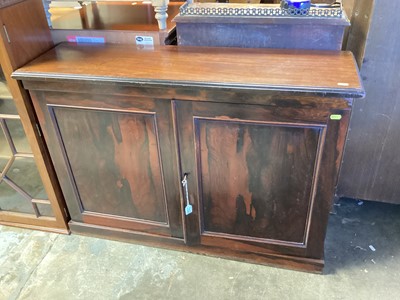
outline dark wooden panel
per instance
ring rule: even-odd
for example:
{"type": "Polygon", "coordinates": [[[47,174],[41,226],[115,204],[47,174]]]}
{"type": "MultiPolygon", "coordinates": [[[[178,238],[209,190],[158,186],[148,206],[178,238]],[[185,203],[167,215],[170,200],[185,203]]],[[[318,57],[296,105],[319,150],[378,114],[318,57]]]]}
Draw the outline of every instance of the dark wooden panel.
{"type": "Polygon", "coordinates": [[[349,98],[345,99],[336,97],[329,97],[328,99],[322,91],[318,92],[305,94],[301,92],[272,90],[268,91],[264,90],[257,90],[210,87],[181,87],[167,88],[159,86],[133,86],[126,83],[122,84],[95,82],[86,82],[70,80],[66,80],[58,81],[54,79],[50,79],[45,81],[39,81],[35,80],[24,81],[24,87],[31,91],[71,92],[78,93],[86,92],[95,95],[113,95],[122,96],[160,98],[168,100],[172,99],[213,102],[218,98],[218,102],[245,104],[243,103],[276,106],[281,106],[283,110],[290,107],[295,108],[337,109],[345,109],[351,106],[353,99],[349,98]]]}
{"type": "Polygon", "coordinates": [[[159,152],[158,138],[156,130],[154,114],[134,113],[127,113],[54,107],[55,120],[59,128],[61,141],[65,148],[66,155],[82,206],[83,211],[88,211],[161,222],[167,222],[159,152]]]}
{"type": "Polygon", "coordinates": [[[126,45],[75,45],[70,43],[59,45],[30,64],[18,70],[14,75],[18,79],[32,77],[44,79],[66,79],[122,82],[134,85],[141,85],[146,84],[152,86],[158,84],[171,87],[180,86],[222,87],[229,88],[249,88],[265,90],[316,92],[332,95],[338,94],[357,97],[363,95],[363,91],[351,52],[289,50],[188,47],[175,47],[171,46],[157,47],[153,50],[141,49],[126,45]]]}
{"type": "Polygon", "coordinates": [[[318,19],[311,23],[308,19],[306,24],[291,24],[289,19],[286,24],[279,24],[280,17],[276,18],[274,24],[268,24],[268,19],[274,19],[270,17],[262,19],[259,25],[250,18],[243,24],[238,17],[233,17],[234,24],[228,24],[225,16],[214,21],[215,17],[208,17],[214,23],[207,23],[206,18],[199,17],[190,23],[186,22],[181,23],[185,15],[177,20],[177,29],[178,45],[183,46],[230,47],[257,48],[294,49],[325,50],[341,50],[344,29],[344,25],[335,26],[329,25],[314,24],[318,19]]]}
{"type": "Polygon", "coordinates": [[[233,105],[218,103],[175,101],[175,120],[178,133],[181,172],[188,172],[189,195],[190,201],[193,205],[193,213],[183,218],[187,244],[198,244],[250,252],[281,253],[292,255],[323,259],[323,246],[327,221],[341,158],[349,115],[348,110],[298,108],[292,111],[293,119],[291,123],[281,112],[281,107],[248,105],[233,105]],[[262,213],[275,211],[264,219],[276,224],[271,226],[271,231],[255,231],[263,227],[251,228],[251,218],[258,216],[249,208],[240,224],[237,220],[238,208],[236,200],[238,194],[242,194],[245,204],[241,207],[246,207],[246,200],[257,194],[269,196],[273,193],[278,199],[275,204],[268,207],[269,202],[257,204],[262,213]],[[252,143],[237,143],[240,131],[243,136],[243,141],[250,141],[251,134],[261,133],[252,143]],[[213,207],[214,203],[207,207],[210,195],[218,200],[212,202],[222,201],[221,205],[213,207]],[[342,115],[341,120],[330,120],[330,114],[342,115]],[[268,174],[274,187],[268,188],[268,174]],[[297,153],[290,159],[290,149],[297,153]],[[296,215],[299,208],[305,216],[296,215]],[[230,195],[226,198],[221,196],[222,192],[230,195]],[[215,214],[220,214],[221,219],[216,219],[215,214]],[[252,171],[247,170],[249,165],[253,166],[252,171]],[[298,227],[289,228],[295,222],[298,227]],[[271,164],[272,171],[268,170],[268,164],[271,164]],[[280,208],[283,215],[277,216],[280,208]],[[210,224],[205,218],[212,219],[210,224]],[[292,220],[288,212],[294,215],[292,220]],[[215,226],[211,230],[206,226],[215,226]],[[240,147],[242,154],[237,151],[240,147]],[[253,150],[255,144],[257,151],[253,150]],[[313,120],[314,113],[317,117],[313,120]]]}
{"type": "Polygon", "coordinates": [[[6,41],[5,46],[7,50],[11,64],[14,70],[22,66],[38,56],[52,47],[53,47],[53,43],[46,19],[43,6],[41,0],[26,0],[19,4],[10,6],[1,11],[0,12],[3,27],[1,33],[2,38],[6,41]]]}
{"type": "Polygon", "coordinates": [[[339,182],[337,193],[340,196],[400,204],[400,178],[399,174],[400,160],[398,145],[400,138],[400,91],[399,87],[400,77],[400,31],[392,29],[400,27],[400,19],[391,12],[400,10],[400,2],[394,2],[375,0],[370,29],[366,40],[365,55],[361,73],[367,93],[366,98],[355,102],[339,182]]]}
{"type": "Polygon", "coordinates": [[[2,8],[16,4],[23,1],[24,0],[3,0],[0,4],[0,8],[2,8]]]}
{"type": "MultiPolygon", "coordinates": [[[[173,108],[174,124],[179,161],[178,162],[180,166],[180,176],[182,179],[185,173],[189,174],[187,182],[188,186],[189,202],[193,204],[197,198],[196,192],[198,189],[198,173],[195,168],[195,154],[194,141],[193,118],[193,105],[196,102],[188,101],[184,102],[178,101],[173,101],[173,108]]],[[[200,243],[200,228],[199,224],[200,216],[198,205],[194,205],[192,214],[183,217],[183,230],[185,242],[188,245],[196,245],[200,243]]],[[[182,189],[181,194],[182,199],[186,196],[182,189]]]]}
{"type": "MultiPolygon", "coordinates": [[[[187,248],[190,252],[208,253],[256,262],[276,264],[315,271],[322,268],[325,232],[349,117],[350,99],[314,98],[315,95],[362,95],[362,90],[351,55],[330,52],[272,51],[230,49],[158,48],[153,51],[138,51],[128,47],[100,46],[75,46],[67,45],[50,52],[21,72],[15,74],[26,80],[27,86],[34,87],[33,100],[61,182],[73,219],[71,223],[77,231],[123,238],[132,237],[157,245],[164,243],[174,249],[183,249],[181,236],[183,227],[185,243],[196,246],[187,248]],[[81,210],[77,202],[71,175],[80,171],[69,172],[62,150],[66,145],[60,144],[48,108],[72,110],[87,111],[115,116],[98,118],[98,124],[91,124],[90,136],[95,136],[102,120],[112,123],[122,133],[121,121],[127,116],[139,118],[141,124],[154,117],[152,132],[158,132],[161,180],[165,192],[168,224],[118,215],[81,210]],[[219,192],[213,178],[204,178],[219,173],[230,166],[240,174],[235,174],[241,183],[230,187],[236,193],[228,204],[228,221],[233,214],[237,196],[243,190],[244,212],[246,208],[246,196],[273,193],[285,199],[271,201],[280,210],[287,210],[299,220],[285,219],[272,214],[273,221],[279,223],[273,233],[263,230],[263,224],[254,226],[241,223],[243,231],[227,226],[215,229],[216,218],[210,218],[214,231],[204,231],[205,210],[201,207],[210,193],[214,204],[219,192]],[[193,205],[193,213],[183,217],[182,201],[184,194],[179,186],[182,174],[188,172],[189,200],[193,205]],[[221,162],[209,164],[209,152],[222,157],[221,162]],[[330,120],[331,113],[341,115],[342,119],[330,120]],[[292,199],[299,194],[302,198],[299,205],[292,199]],[[292,205],[307,215],[299,217],[292,205]],[[245,172],[241,172],[241,165],[251,180],[246,185],[245,172]],[[235,130],[244,137],[235,139],[235,130]],[[352,82],[339,82],[344,78],[350,78],[352,82]],[[268,182],[276,186],[267,191],[268,182]],[[299,228],[289,226],[298,221],[299,228]],[[287,180],[282,173],[289,173],[287,180]],[[337,90],[333,85],[343,86],[337,90]],[[295,150],[301,153],[291,155],[295,150]]],[[[257,219],[257,215],[264,216],[275,209],[256,199],[254,206],[245,217],[257,219]]],[[[105,150],[113,149],[115,132],[111,125],[113,135],[106,140],[105,150]]],[[[90,116],[87,120],[79,116],[78,121],[86,125],[97,118],[90,116]]],[[[76,150],[73,159],[82,162],[76,150]]],[[[116,160],[110,158],[112,168],[117,165],[116,160]]],[[[65,130],[74,130],[72,126],[66,126],[65,130]]],[[[212,215],[212,206],[207,215],[212,215]]]]}
{"type": "Polygon", "coordinates": [[[185,235],[187,243],[253,253],[286,254],[321,259],[323,255],[325,231],[340,163],[349,117],[349,110],[298,108],[291,110],[292,120],[287,119],[279,106],[233,105],[218,103],[175,101],[175,120],[178,132],[181,172],[188,172],[189,195],[193,208],[193,213],[184,217],[185,235]],[[332,114],[341,115],[341,120],[332,120],[328,117],[332,114]],[[250,203],[258,196],[253,207],[250,203]]]}
{"type": "Polygon", "coordinates": [[[328,221],[328,216],[332,208],[335,188],[337,184],[339,169],[341,164],[343,151],[350,115],[350,109],[343,110],[332,111],[333,114],[341,115],[341,120],[335,120],[329,119],[327,123],[327,127],[323,153],[321,153],[320,167],[318,171],[318,182],[315,188],[315,198],[314,207],[311,213],[309,229],[308,233],[309,237],[307,251],[307,257],[319,258],[324,257],[324,243],[328,221]]]}
{"type": "Polygon", "coordinates": [[[213,105],[209,103],[201,102],[196,102],[193,104],[197,115],[198,116],[204,115],[210,118],[247,120],[275,122],[282,123],[292,123],[299,124],[310,123],[318,125],[325,124],[331,112],[328,108],[311,105],[310,106],[299,103],[292,105],[284,105],[284,104],[273,106],[254,106],[254,107],[244,104],[230,105],[226,103],[217,105],[213,105]],[[210,105],[214,107],[210,111],[210,105]]]}
{"type": "Polygon", "coordinates": [[[198,156],[200,160],[198,168],[201,175],[201,185],[200,195],[202,202],[204,231],[301,243],[305,243],[306,228],[311,201],[311,190],[319,140],[322,129],[315,127],[301,127],[287,126],[283,124],[251,123],[232,121],[195,119],[195,126],[197,142],[198,156]]]}
{"type": "MultiPolygon", "coordinates": [[[[170,102],[140,97],[128,97],[69,93],[41,92],[33,92],[32,97],[50,151],[71,216],[74,221],[129,230],[166,236],[183,237],[179,181],[176,159],[176,149],[172,123],[170,102]],[[76,186],[82,189],[91,206],[92,211],[82,211],[76,186]],[[72,137],[63,144],[60,139],[63,135],[58,128],[55,118],[62,114],[63,128],[72,137]],[[139,189],[118,197],[120,182],[129,182],[129,188],[139,189]],[[154,197],[140,207],[142,216],[135,214],[134,210],[136,202],[150,199],[141,199],[136,197],[154,197]],[[100,203],[95,202],[92,194],[107,201],[100,203]],[[71,156],[65,146],[71,141],[70,150],[71,156]],[[146,143],[145,134],[153,136],[146,143]],[[55,111],[56,115],[51,116],[49,109],[55,111]],[[68,157],[64,154],[63,149],[67,150],[68,157]],[[139,185],[139,181],[143,181],[143,188],[139,185]],[[148,176],[155,176],[152,182],[148,176]],[[140,147],[140,138],[144,147],[140,147]],[[73,179],[76,173],[80,177],[73,179]],[[156,207],[147,207],[147,205],[156,205],[156,207]],[[86,174],[92,174],[89,179],[86,174]],[[104,186],[99,186],[102,180],[104,186]],[[86,135],[85,139],[78,138],[86,135]],[[69,158],[74,164],[70,165],[69,158]],[[104,184],[105,180],[112,181],[104,184]],[[122,175],[127,178],[121,180],[122,175]],[[146,217],[151,219],[137,219],[146,217]]],[[[82,203],[85,207],[85,198],[82,203]]]]}

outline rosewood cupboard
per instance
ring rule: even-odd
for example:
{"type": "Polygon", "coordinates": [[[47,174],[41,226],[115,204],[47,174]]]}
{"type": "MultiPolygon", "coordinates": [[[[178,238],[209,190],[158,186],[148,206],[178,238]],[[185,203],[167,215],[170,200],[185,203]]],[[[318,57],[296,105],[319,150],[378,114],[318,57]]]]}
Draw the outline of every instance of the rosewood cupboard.
{"type": "Polygon", "coordinates": [[[326,227],[351,109],[352,98],[364,96],[353,56],[348,52],[332,52],[219,48],[163,47],[152,49],[137,49],[130,46],[61,44],[15,72],[13,76],[23,81],[24,87],[29,90],[71,215],[70,228],[74,232],[140,242],[163,247],[317,272],[323,268],[324,242],[326,227]]]}

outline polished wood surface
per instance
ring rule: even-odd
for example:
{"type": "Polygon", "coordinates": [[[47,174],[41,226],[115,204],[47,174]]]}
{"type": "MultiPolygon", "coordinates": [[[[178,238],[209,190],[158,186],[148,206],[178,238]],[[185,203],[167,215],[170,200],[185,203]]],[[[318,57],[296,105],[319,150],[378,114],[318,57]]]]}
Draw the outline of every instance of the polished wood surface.
{"type": "Polygon", "coordinates": [[[270,90],[310,92],[321,93],[325,95],[337,95],[359,97],[363,95],[363,90],[357,70],[354,66],[354,58],[350,52],[334,52],[286,50],[215,48],[175,47],[171,46],[158,47],[153,50],[145,49],[138,49],[134,46],[108,45],[84,45],[62,44],[14,73],[15,78],[22,79],[26,78],[63,79],[122,82],[140,85],[144,84],[170,86],[194,85],[208,87],[217,86],[223,88],[246,88],[270,90]]]}
{"type": "Polygon", "coordinates": [[[339,17],[331,18],[323,16],[315,17],[310,16],[272,15],[267,16],[252,14],[252,12],[236,14],[222,12],[233,9],[246,12],[250,8],[256,11],[267,8],[273,10],[280,9],[279,1],[275,4],[255,4],[256,1],[248,0],[241,3],[234,3],[225,1],[230,3],[189,3],[183,10],[188,12],[179,14],[175,17],[177,36],[177,42],[179,46],[220,47],[261,48],[288,49],[327,50],[341,50],[344,32],[350,24],[345,12],[339,17]],[[195,13],[199,10],[205,13],[195,13]]]}
{"type": "Polygon", "coordinates": [[[169,113],[171,103],[140,97],[123,97],[119,96],[48,92],[32,93],[32,97],[45,137],[49,144],[60,146],[49,148],[72,219],[78,222],[138,231],[166,236],[182,237],[182,217],[180,211],[179,184],[176,159],[172,123],[169,113]]]}
{"type": "Polygon", "coordinates": [[[5,42],[5,46],[9,55],[10,60],[14,70],[24,65],[44,52],[53,47],[53,44],[48,26],[44,16],[43,8],[40,0],[27,0],[16,5],[10,6],[0,11],[0,16],[4,27],[1,31],[1,35],[5,42]]]}
{"type": "MultiPolygon", "coordinates": [[[[266,22],[255,23],[252,16],[246,23],[234,19],[228,23],[223,19],[227,17],[221,17],[220,23],[203,22],[201,19],[191,23],[177,20],[177,42],[179,46],[233,47],[250,48],[294,49],[322,50],[329,51],[342,49],[342,42],[345,28],[343,25],[295,24],[269,24],[266,22]]],[[[284,23],[279,16],[277,23],[284,23]]],[[[209,17],[212,21],[215,17],[209,17]]],[[[287,23],[292,23],[290,19],[287,23]]]]}
{"type": "Polygon", "coordinates": [[[167,47],[137,51],[135,47],[62,45],[14,73],[14,77],[23,79],[24,86],[29,89],[65,195],[72,218],[71,226],[79,232],[125,239],[129,237],[157,246],[215,255],[312,271],[320,271],[323,265],[325,232],[340,163],[351,107],[351,99],[338,97],[342,95],[362,96],[363,92],[352,55],[332,52],[324,54],[319,52],[250,50],[178,48],[167,47]],[[153,194],[159,191],[152,166],[158,162],[164,189],[168,223],[162,223],[162,213],[155,218],[153,212],[144,217],[128,211],[129,205],[135,204],[134,191],[129,196],[118,194],[123,176],[142,195],[148,196],[148,184],[154,184],[153,194]],[[339,89],[332,89],[333,76],[318,81],[316,76],[334,72],[330,58],[339,66],[353,83],[339,89]],[[305,77],[295,68],[281,69],[297,58],[311,64],[317,59],[316,68],[305,77]],[[194,212],[185,216],[186,194],[181,184],[184,173],[188,173],[188,196],[194,212]],[[103,189],[103,198],[90,198],[97,180],[111,188],[103,189]],[[159,136],[156,144],[142,141],[141,136],[145,133],[159,136]],[[115,204],[100,203],[111,193],[110,201],[115,204]],[[134,184],[142,181],[143,191],[134,184]],[[311,85],[311,77],[319,84],[311,85]],[[85,211],[85,202],[92,207],[85,211]],[[124,209],[117,212],[120,203],[124,209]],[[132,145],[135,138],[139,145],[132,145]]]}
{"type": "Polygon", "coordinates": [[[25,0],[4,0],[0,2],[0,8],[1,8],[13,5],[23,1],[25,0]]]}
{"type": "Polygon", "coordinates": [[[174,101],[181,165],[181,173],[189,173],[189,188],[194,209],[193,213],[185,218],[186,241],[192,245],[205,245],[245,251],[282,253],[317,258],[323,258],[323,243],[326,224],[340,163],[350,108],[334,111],[342,116],[342,121],[328,120],[332,110],[297,106],[283,109],[279,107],[181,101],[174,101]]]}
{"type": "Polygon", "coordinates": [[[0,46],[0,62],[6,78],[31,149],[41,178],[50,202],[55,217],[46,217],[34,218],[28,215],[23,214],[0,212],[0,222],[4,224],[30,228],[43,229],[50,231],[69,233],[67,225],[69,218],[63,196],[44,140],[37,128],[39,127],[37,119],[28,92],[24,90],[21,83],[11,78],[11,73],[21,66],[32,60],[53,46],[50,33],[43,10],[42,2],[39,0],[25,0],[4,8],[0,9],[0,21],[4,26],[1,31],[0,46]]]}
{"type": "Polygon", "coordinates": [[[303,243],[304,239],[313,174],[321,129],[303,126],[298,127],[264,123],[228,122],[220,119],[212,120],[205,120],[197,119],[194,124],[198,133],[197,142],[200,159],[199,171],[201,175],[201,184],[202,188],[200,197],[203,203],[204,232],[224,233],[245,236],[303,243]]]}
{"type": "Polygon", "coordinates": [[[54,119],[58,126],[60,139],[64,145],[64,149],[75,181],[83,210],[86,211],[116,215],[165,223],[167,222],[162,181],[158,141],[154,114],[117,112],[55,107],[53,111],[54,119]]]}
{"type": "MultiPolygon", "coordinates": [[[[400,32],[394,29],[400,27],[400,19],[391,12],[400,10],[400,2],[389,3],[388,1],[377,0],[373,1],[357,1],[357,10],[364,11],[362,15],[371,16],[371,24],[368,32],[365,26],[366,19],[357,18],[357,29],[369,34],[364,36],[365,54],[360,57],[360,62],[362,61],[361,73],[367,93],[365,100],[355,102],[346,148],[337,191],[338,196],[391,203],[400,204],[400,178],[399,174],[400,166],[399,151],[400,129],[400,90],[399,86],[400,78],[399,70],[400,66],[400,32]],[[371,2],[375,2],[371,13],[371,2]]],[[[356,41],[352,40],[348,43],[349,47],[356,45],[356,41]]],[[[351,34],[349,38],[355,39],[351,34]]]]}

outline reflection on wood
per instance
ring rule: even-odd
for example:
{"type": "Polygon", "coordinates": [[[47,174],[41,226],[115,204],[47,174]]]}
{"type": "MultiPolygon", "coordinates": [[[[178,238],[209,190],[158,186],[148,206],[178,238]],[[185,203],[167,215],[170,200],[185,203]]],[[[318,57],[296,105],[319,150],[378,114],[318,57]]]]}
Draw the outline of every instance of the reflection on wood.
{"type": "MultiPolygon", "coordinates": [[[[146,31],[159,31],[158,24],[155,15],[154,9],[151,4],[144,4],[136,1],[134,6],[131,2],[112,2],[108,3],[104,2],[91,2],[78,10],[74,9],[52,7],[50,10],[52,17],[52,25],[53,29],[71,29],[110,30],[123,30],[146,31]]],[[[170,3],[168,7],[168,12],[169,17],[167,21],[167,30],[170,30],[176,26],[172,21],[173,17],[179,13],[179,8],[184,2],[178,2],[174,3],[170,3]]]]}
{"type": "Polygon", "coordinates": [[[127,113],[65,108],[55,108],[54,111],[71,169],[84,210],[161,222],[167,222],[166,214],[156,131],[154,122],[156,118],[151,114],[127,113]]]}
{"type": "Polygon", "coordinates": [[[204,211],[203,212],[204,230],[206,231],[297,242],[303,242],[309,206],[314,168],[314,163],[316,159],[320,129],[307,127],[281,127],[264,124],[255,124],[221,121],[197,120],[200,157],[201,188],[204,211]]]}

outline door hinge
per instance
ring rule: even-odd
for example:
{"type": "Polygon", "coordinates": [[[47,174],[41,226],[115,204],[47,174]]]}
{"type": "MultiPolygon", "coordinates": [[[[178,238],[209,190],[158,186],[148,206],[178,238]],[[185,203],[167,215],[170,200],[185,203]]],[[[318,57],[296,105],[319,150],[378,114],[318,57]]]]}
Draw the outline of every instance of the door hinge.
{"type": "Polygon", "coordinates": [[[66,208],[65,207],[63,208],[65,215],[66,216],[64,217],[69,218],[69,215],[66,208]]]}
{"type": "Polygon", "coordinates": [[[40,137],[42,137],[42,134],[41,129],[38,123],[35,123],[37,131],[40,137]]]}

